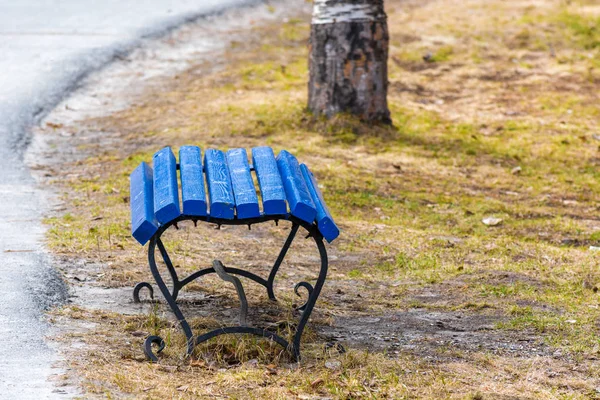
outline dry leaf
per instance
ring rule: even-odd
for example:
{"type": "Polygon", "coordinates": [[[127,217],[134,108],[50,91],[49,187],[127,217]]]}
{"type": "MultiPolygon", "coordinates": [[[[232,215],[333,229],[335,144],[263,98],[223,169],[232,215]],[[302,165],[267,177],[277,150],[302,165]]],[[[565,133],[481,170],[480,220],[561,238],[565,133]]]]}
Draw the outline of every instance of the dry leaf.
{"type": "Polygon", "coordinates": [[[161,371],[172,373],[176,372],[178,369],[178,367],[176,366],[158,365],[157,369],[158,368],[161,371]]]}
{"type": "Polygon", "coordinates": [[[267,375],[277,375],[276,365],[272,364],[266,365],[267,371],[265,371],[267,375]]]}
{"type": "Polygon", "coordinates": [[[195,367],[205,367],[206,365],[205,361],[201,360],[191,360],[190,362],[190,366],[195,367]]]}
{"type": "Polygon", "coordinates": [[[322,385],[324,382],[324,380],[322,378],[318,378],[311,383],[311,387],[315,389],[322,385]]]}

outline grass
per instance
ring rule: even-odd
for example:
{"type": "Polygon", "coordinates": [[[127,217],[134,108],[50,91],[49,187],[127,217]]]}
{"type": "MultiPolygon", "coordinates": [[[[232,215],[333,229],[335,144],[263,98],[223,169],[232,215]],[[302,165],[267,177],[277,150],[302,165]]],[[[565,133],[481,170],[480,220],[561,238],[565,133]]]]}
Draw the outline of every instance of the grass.
{"type": "MultiPolygon", "coordinates": [[[[215,396],[238,398],[492,398],[496,395],[542,398],[594,398],[599,372],[594,360],[598,351],[599,293],[598,253],[588,248],[600,242],[599,199],[598,84],[599,37],[598,8],[593,2],[468,0],[458,8],[454,2],[439,0],[412,7],[398,1],[387,1],[391,35],[389,102],[394,126],[367,126],[345,114],[328,121],[305,112],[306,99],[308,16],[250,30],[248,43],[235,42],[225,55],[227,68],[199,76],[192,70],[160,85],[160,95],[149,91],[136,105],[108,117],[87,121],[85,126],[117,136],[119,146],[86,145],[86,159],[61,164],[62,171],[78,171],[77,177],[56,182],[65,191],[66,213],[48,219],[48,242],[55,253],[105,264],[99,282],[108,287],[128,287],[148,278],[144,250],[129,236],[128,173],[163,145],[178,147],[185,144],[222,148],[270,145],[277,151],[286,147],[314,170],[331,210],[344,234],[330,248],[332,271],[311,327],[335,327],[341,317],[384,316],[398,312],[423,314],[423,324],[415,328],[423,339],[412,347],[371,351],[351,340],[346,355],[323,351],[324,338],[315,330],[307,332],[305,360],[300,366],[290,365],[280,350],[253,338],[222,337],[199,350],[192,359],[182,359],[183,336],[159,306],[143,317],[68,307],[54,316],[95,322],[96,334],[81,336],[89,348],[71,355],[89,393],[110,397],[125,394],[149,398],[215,396]],[[468,333],[480,350],[449,344],[427,332],[428,312],[493,319],[494,340],[476,330],[468,333]],[[158,366],[140,362],[141,339],[134,332],[159,334],[170,342],[158,366]],[[536,339],[542,348],[514,354],[492,347],[495,339],[523,343],[536,339]],[[490,215],[504,220],[493,228],[481,222],[490,215]],[[582,367],[573,371],[573,359],[582,367]]],[[[258,228],[263,245],[237,230],[216,231],[186,226],[169,242],[179,269],[189,272],[219,256],[265,273],[262,256],[274,258],[285,233],[274,227],[258,228]],[[238,249],[235,254],[222,246],[225,242],[238,249]],[[203,243],[203,253],[197,253],[197,243],[203,243]]],[[[308,243],[301,244],[279,283],[288,288],[301,277],[312,278],[308,243]]],[[[235,303],[223,296],[234,292],[213,279],[191,287],[190,294],[207,293],[235,310],[235,303]]],[[[281,307],[274,307],[270,322],[293,321],[286,307],[298,300],[283,290],[281,307]]],[[[194,323],[199,330],[218,326],[218,321],[199,315],[194,323]]],[[[249,293],[251,305],[268,308],[264,294],[249,293]]]]}

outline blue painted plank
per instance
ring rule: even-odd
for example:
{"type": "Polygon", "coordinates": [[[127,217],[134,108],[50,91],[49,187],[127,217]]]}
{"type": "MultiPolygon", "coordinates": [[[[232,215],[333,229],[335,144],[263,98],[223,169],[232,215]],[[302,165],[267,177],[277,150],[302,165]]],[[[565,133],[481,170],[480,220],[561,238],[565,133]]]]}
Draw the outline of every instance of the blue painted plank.
{"type": "Polygon", "coordinates": [[[250,171],[246,150],[242,148],[230,149],[226,154],[226,158],[230,175],[235,202],[236,212],[238,219],[252,218],[260,216],[260,211],[256,192],[250,171]]]}
{"type": "Polygon", "coordinates": [[[338,237],[340,232],[333,219],[325,203],[324,199],[314,176],[305,164],[301,164],[300,167],[304,178],[311,196],[316,207],[317,213],[316,218],[318,229],[326,240],[330,243],[338,237]]]}
{"type": "Polygon", "coordinates": [[[316,212],[315,206],[309,192],[298,163],[297,159],[291,154],[285,150],[282,150],[277,157],[277,164],[283,183],[287,199],[292,215],[307,222],[311,223],[315,220],[316,212]]]}
{"type": "Polygon", "coordinates": [[[225,155],[222,151],[208,148],[205,152],[204,162],[210,202],[210,215],[215,218],[234,219],[234,200],[230,176],[226,162],[225,155]]]}
{"type": "Polygon", "coordinates": [[[153,206],[153,172],[151,167],[143,161],[130,175],[130,193],[131,223],[132,235],[140,244],[144,245],[154,234],[158,229],[158,222],[155,218],[153,206]]]}
{"type": "Polygon", "coordinates": [[[263,212],[267,215],[287,214],[286,196],[282,180],[277,165],[273,151],[270,147],[256,147],[252,149],[252,155],[253,165],[257,176],[263,204],[263,212]]]}
{"type": "Polygon", "coordinates": [[[180,216],[180,211],[176,164],[175,157],[170,147],[165,147],[154,154],[153,160],[154,174],[154,209],[156,218],[161,224],[165,224],[180,216]]]}
{"type": "Polygon", "coordinates": [[[204,178],[201,160],[201,151],[199,147],[195,146],[181,146],[179,153],[179,158],[182,192],[183,210],[184,214],[194,216],[207,216],[207,211],[206,194],[204,186],[204,178]]]}

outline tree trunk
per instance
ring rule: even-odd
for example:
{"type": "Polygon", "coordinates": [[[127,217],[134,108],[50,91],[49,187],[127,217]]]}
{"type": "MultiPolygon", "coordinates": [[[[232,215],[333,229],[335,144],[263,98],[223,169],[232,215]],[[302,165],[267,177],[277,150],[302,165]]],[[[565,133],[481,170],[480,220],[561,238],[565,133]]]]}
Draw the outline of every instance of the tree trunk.
{"type": "Polygon", "coordinates": [[[387,66],[389,39],[386,15],[384,11],[383,0],[314,0],[313,18],[311,28],[309,68],[310,72],[308,108],[315,114],[323,114],[329,117],[342,112],[346,112],[359,116],[362,120],[391,123],[387,102],[387,66]]]}

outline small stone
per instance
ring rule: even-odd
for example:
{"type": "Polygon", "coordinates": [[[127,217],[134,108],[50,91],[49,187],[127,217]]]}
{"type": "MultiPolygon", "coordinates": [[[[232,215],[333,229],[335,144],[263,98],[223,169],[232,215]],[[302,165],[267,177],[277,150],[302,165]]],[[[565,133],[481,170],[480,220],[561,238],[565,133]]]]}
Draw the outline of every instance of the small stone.
{"type": "Polygon", "coordinates": [[[522,172],[522,168],[519,166],[516,167],[511,170],[511,172],[513,175],[517,175],[521,173],[522,172]]]}
{"type": "Polygon", "coordinates": [[[596,246],[590,246],[589,249],[591,251],[600,251],[600,247],[596,246]]]}
{"type": "Polygon", "coordinates": [[[555,357],[561,357],[562,355],[562,351],[560,350],[558,350],[554,352],[553,355],[555,357]]]}
{"type": "Polygon", "coordinates": [[[371,324],[377,323],[381,321],[381,319],[376,317],[360,317],[362,318],[358,318],[358,322],[362,323],[371,324]]]}
{"type": "Polygon", "coordinates": [[[325,363],[325,367],[328,369],[332,370],[336,370],[341,368],[341,361],[337,360],[330,360],[326,362],[325,363]]]}
{"type": "Polygon", "coordinates": [[[256,367],[258,364],[258,359],[251,359],[246,362],[246,365],[252,367],[256,367]]]}
{"type": "Polygon", "coordinates": [[[570,319],[572,320],[566,320],[565,322],[570,324],[574,324],[577,323],[577,320],[576,320],[570,319]]]}
{"type": "Polygon", "coordinates": [[[436,235],[438,236],[433,236],[429,238],[430,240],[435,241],[441,241],[446,242],[453,245],[459,244],[463,242],[463,239],[456,237],[452,236],[440,235],[436,235]]]}
{"type": "Polygon", "coordinates": [[[496,226],[500,225],[503,221],[501,218],[491,217],[487,217],[482,220],[483,224],[484,224],[487,226],[496,226]]]}

